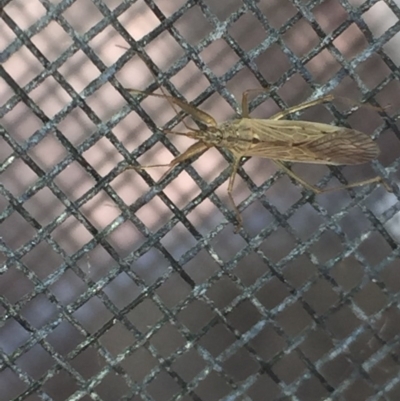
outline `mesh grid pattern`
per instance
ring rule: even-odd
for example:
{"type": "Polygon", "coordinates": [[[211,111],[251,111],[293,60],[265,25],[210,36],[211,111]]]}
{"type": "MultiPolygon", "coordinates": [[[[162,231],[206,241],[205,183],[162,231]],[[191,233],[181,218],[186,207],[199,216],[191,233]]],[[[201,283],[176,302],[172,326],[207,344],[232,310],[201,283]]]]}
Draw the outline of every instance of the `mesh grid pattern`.
{"type": "Polygon", "coordinates": [[[4,0],[0,4],[1,141],[0,312],[0,400],[276,400],[398,400],[400,396],[400,314],[398,302],[400,287],[399,143],[400,6],[395,1],[328,0],[222,1],[78,0],[74,1],[4,0]],[[253,115],[263,119],[282,109],[332,92],[386,109],[347,108],[335,103],[318,106],[301,114],[301,118],[353,127],[374,136],[382,151],[378,160],[360,168],[293,165],[292,170],[319,186],[342,184],[378,174],[390,184],[393,194],[378,186],[368,186],[316,196],[300,186],[266,160],[246,159],[239,170],[234,195],[244,218],[244,229],[233,234],[234,215],[225,195],[232,157],[224,150],[211,149],[191,163],[182,163],[158,183],[162,170],[125,170],[129,164],[167,163],[193,142],[184,138],[165,135],[156,128],[179,129],[179,118],[164,100],[128,95],[127,86],[154,92],[162,84],[171,95],[184,98],[221,121],[240,115],[240,95],[245,89],[270,86],[271,90],[250,102],[253,115]]]}

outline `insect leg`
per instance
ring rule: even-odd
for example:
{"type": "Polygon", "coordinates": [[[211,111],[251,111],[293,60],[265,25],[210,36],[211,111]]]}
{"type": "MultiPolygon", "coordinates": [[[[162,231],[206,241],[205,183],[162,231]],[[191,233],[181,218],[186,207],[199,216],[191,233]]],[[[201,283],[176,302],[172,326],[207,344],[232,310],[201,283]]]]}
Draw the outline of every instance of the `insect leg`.
{"type": "Polygon", "coordinates": [[[276,114],[269,118],[269,119],[274,120],[278,120],[286,116],[294,113],[298,111],[306,109],[312,107],[321,103],[328,102],[334,100],[334,96],[332,95],[327,95],[325,96],[320,98],[312,101],[302,103],[298,105],[291,107],[276,114]]]}
{"type": "Polygon", "coordinates": [[[239,165],[240,161],[242,157],[234,154],[234,161],[232,167],[232,171],[229,179],[228,186],[228,190],[227,190],[229,198],[234,210],[234,212],[236,216],[237,221],[237,225],[235,227],[234,232],[237,233],[240,229],[242,226],[243,220],[239,210],[234,200],[232,193],[235,179],[239,165]]]}
{"type": "MultiPolygon", "coordinates": [[[[173,96],[150,93],[130,88],[125,89],[132,94],[139,94],[167,99],[170,102],[178,106],[184,111],[190,115],[193,119],[201,122],[208,125],[213,126],[217,126],[217,123],[214,118],[205,112],[191,105],[184,101],[173,96]]],[[[186,128],[191,129],[185,123],[186,128]]]]}
{"type": "Polygon", "coordinates": [[[200,141],[192,145],[184,152],[175,158],[168,164],[159,164],[140,166],[127,166],[126,169],[134,169],[139,170],[151,168],[156,167],[170,167],[162,176],[159,180],[160,181],[178,164],[191,158],[202,153],[210,147],[212,147],[200,141]]]}
{"type": "Polygon", "coordinates": [[[306,188],[312,191],[316,194],[320,194],[322,193],[329,192],[362,186],[375,183],[381,183],[385,188],[388,192],[392,192],[392,190],[386,182],[379,176],[364,180],[349,184],[340,186],[338,187],[322,189],[315,186],[306,182],[287,167],[281,162],[276,160],[272,161],[279,167],[284,170],[287,174],[306,188]]]}
{"type": "Polygon", "coordinates": [[[250,89],[243,92],[242,97],[242,118],[249,118],[249,95],[254,95],[259,94],[265,92],[269,90],[268,88],[260,88],[256,89],[250,89]]]}
{"type": "Polygon", "coordinates": [[[269,118],[275,120],[280,119],[285,116],[304,109],[309,108],[321,103],[333,101],[335,99],[339,99],[346,102],[346,103],[350,103],[359,107],[365,107],[377,111],[384,111],[389,106],[381,107],[377,107],[367,103],[361,103],[354,100],[339,96],[327,95],[312,101],[299,104],[281,112],[269,118]]]}

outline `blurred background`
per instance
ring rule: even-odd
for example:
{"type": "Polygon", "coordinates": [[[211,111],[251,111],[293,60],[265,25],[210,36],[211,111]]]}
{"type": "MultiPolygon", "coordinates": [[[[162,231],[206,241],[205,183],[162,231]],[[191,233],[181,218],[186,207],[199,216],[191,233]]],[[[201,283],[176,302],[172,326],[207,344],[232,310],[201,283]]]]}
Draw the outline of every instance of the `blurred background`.
{"type": "Polygon", "coordinates": [[[0,400],[186,400],[400,400],[400,256],[399,148],[400,79],[400,4],[391,0],[230,0],[136,0],[3,0],[0,4],[0,174],[0,400]],[[317,106],[291,117],[351,127],[374,137],[382,152],[377,160],[367,165],[334,167],[293,163],[292,170],[311,184],[332,187],[381,175],[393,191],[374,185],[313,196],[265,158],[245,160],[236,179],[233,195],[245,222],[239,234],[233,232],[235,219],[227,194],[231,157],[225,150],[211,149],[191,163],[183,163],[157,185],[166,168],[137,171],[125,167],[132,164],[168,163],[194,142],[188,138],[164,134],[159,128],[186,130],[166,99],[129,95],[127,87],[160,94],[160,85],[170,94],[185,99],[221,121],[241,116],[241,93],[247,89],[270,88],[251,103],[252,116],[264,119],[285,108],[331,93],[351,100],[317,106]],[[356,101],[375,106],[358,108],[356,101]]]}

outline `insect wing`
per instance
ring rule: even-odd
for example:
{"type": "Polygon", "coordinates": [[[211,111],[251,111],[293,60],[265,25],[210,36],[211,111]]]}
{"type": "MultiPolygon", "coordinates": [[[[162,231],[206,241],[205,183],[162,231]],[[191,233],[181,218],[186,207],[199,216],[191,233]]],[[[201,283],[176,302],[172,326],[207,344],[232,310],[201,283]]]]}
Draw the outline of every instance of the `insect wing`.
{"type": "Polygon", "coordinates": [[[377,144],[367,135],[355,130],[318,123],[302,121],[284,121],[256,120],[253,131],[253,136],[260,141],[253,144],[246,152],[246,156],[256,156],[286,161],[316,163],[336,165],[352,165],[365,163],[377,158],[379,151],[377,144]]]}

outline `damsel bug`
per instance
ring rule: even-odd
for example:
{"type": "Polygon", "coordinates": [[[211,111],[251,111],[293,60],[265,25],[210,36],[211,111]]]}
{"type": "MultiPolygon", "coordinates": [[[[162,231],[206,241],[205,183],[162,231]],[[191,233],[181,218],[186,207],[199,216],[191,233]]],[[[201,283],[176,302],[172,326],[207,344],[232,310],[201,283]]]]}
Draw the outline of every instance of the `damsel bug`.
{"type": "Polygon", "coordinates": [[[221,123],[217,123],[213,117],[201,110],[177,98],[163,94],[151,94],[133,89],[127,89],[130,93],[163,98],[167,99],[176,112],[176,104],[195,121],[207,127],[203,129],[194,129],[184,124],[189,131],[184,133],[171,131],[164,131],[168,133],[187,136],[198,141],[184,152],[175,158],[168,164],[157,164],[142,166],[131,166],[135,169],[144,169],[156,167],[170,167],[163,177],[176,165],[204,152],[211,147],[219,147],[227,150],[233,155],[233,164],[228,186],[228,195],[237,218],[236,232],[242,227],[242,218],[233,198],[232,193],[235,177],[242,157],[256,156],[271,159],[291,177],[307,188],[317,194],[330,191],[360,186],[373,183],[382,183],[389,192],[390,188],[380,176],[339,187],[324,189],[318,188],[304,181],[281,162],[284,161],[333,165],[353,165],[365,163],[377,158],[379,151],[377,144],[367,135],[352,129],[320,123],[292,120],[281,120],[286,116],[324,102],[331,102],[335,96],[327,95],[319,99],[303,103],[280,112],[267,119],[252,119],[249,115],[249,96],[265,91],[265,89],[246,90],[242,96],[242,114],[241,118],[221,123]]]}

